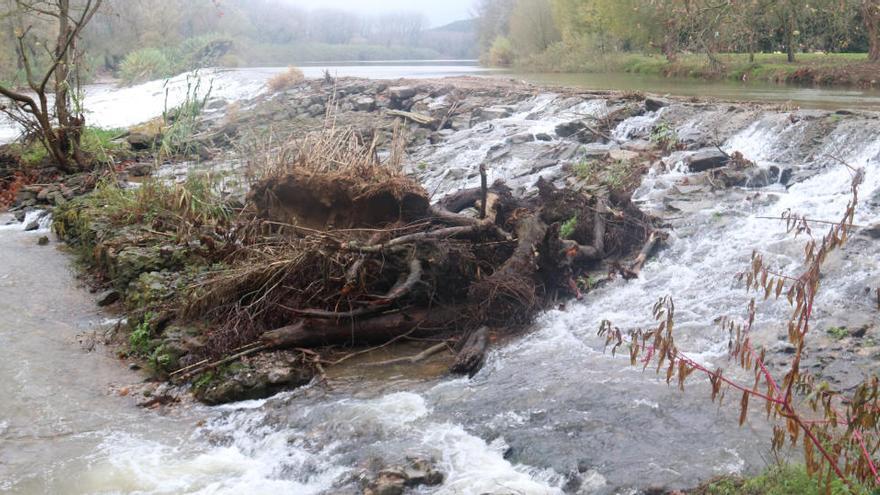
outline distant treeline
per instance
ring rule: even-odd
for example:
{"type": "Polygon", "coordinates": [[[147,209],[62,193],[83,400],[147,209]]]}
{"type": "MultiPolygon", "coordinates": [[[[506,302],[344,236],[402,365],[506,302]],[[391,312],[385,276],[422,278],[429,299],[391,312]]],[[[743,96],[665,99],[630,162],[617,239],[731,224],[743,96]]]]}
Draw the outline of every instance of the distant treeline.
{"type": "MultiPolygon", "coordinates": [[[[131,81],[162,76],[197,66],[216,65],[231,66],[286,65],[309,61],[452,58],[474,58],[479,54],[472,23],[456,23],[447,27],[428,29],[426,20],[422,14],[405,12],[373,16],[361,16],[344,11],[327,9],[306,11],[279,0],[104,0],[103,5],[86,30],[79,48],[84,53],[83,66],[92,71],[109,71],[131,81]]],[[[19,14],[21,2],[33,3],[37,0],[0,0],[0,80],[10,81],[23,78],[16,63],[19,46],[17,35],[30,27],[27,39],[52,39],[54,25],[33,25],[35,21],[19,14]]],[[[33,43],[25,43],[25,49],[33,51],[32,58],[38,60],[46,55],[33,43]]],[[[83,0],[71,0],[74,5],[83,0]]]]}
{"type": "Polygon", "coordinates": [[[880,0],[477,0],[479,41],[484,61],[493,65],[507,65],[543,59],[587,58],[615,52],[661,53],[672,63],[683,53],[703,53],[711,64],[718,53],[737,53],[746,54],[782,52],[793,62],[801,52],[868,52],[870,61],[880,61],[880,0]]]}

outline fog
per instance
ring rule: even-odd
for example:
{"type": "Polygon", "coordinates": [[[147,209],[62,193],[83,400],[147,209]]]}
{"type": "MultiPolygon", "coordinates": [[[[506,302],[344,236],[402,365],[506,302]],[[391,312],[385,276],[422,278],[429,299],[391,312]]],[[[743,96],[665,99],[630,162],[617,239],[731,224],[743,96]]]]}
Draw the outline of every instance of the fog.
{"type": "Polygon", "coordinates": [[[302,8],[311,10],[318,9],[341,9],[361,15],[379,15],[394,12],[406,11],[424,14],[428,21],[428,25],[432,27],[440,26],[454,21],[471,18],[473,0],[432,0],[419,2],[410,0],[285,0],[290,4],[302,8]]]}

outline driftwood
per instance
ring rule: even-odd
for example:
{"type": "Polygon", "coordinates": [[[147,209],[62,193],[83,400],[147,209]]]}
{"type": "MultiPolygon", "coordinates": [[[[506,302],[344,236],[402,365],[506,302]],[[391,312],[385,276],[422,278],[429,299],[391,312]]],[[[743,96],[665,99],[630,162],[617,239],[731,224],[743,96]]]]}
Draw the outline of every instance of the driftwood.
{"type": "Polygon", "coordinates": [[[376,362],[364,363],[363,366],[389,366],[401,364],[416,364],[440,352],[449,348],[449,346],[444,342],[443,342],[430,347],[415,355],[376,362]]]}
{"type": "Polygon", "coordinates": [[[387,115],[391,116],[395,116],[410,120],[421,125],[426,126],[431,126],[435,123],[435,119],[429,116],[417,113],[398,110],[387,110],[387,115]]]}
{"type": "Polygon", "coordinates": [[[359,345],[383,342],[400,335],[415,330],[411,335],[418,336],[429,336],[446,330],[457,318],[459,311],[453,308],[433,309],[404,310],[376,316],[366,319],[343,319],[339,320],[317,319],[303,319],[290,325],[266,332],[259,339],[270,348],[311,347],[346,344],[351,345],[359,345]]]}
{"type": "Polygon", "coordinates": [[[451,373],[464,374],[468,374],[471,378],[481,369],[485,361],[489,343],[488,328],[483,326],[470,334],[461,348],[458,352],[456,359],[450,368],[451,373]]]}

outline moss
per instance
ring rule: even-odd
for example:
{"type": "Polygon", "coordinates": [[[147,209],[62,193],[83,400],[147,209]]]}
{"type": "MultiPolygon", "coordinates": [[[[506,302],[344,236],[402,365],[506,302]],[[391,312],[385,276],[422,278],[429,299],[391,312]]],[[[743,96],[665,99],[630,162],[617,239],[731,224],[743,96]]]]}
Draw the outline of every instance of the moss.
{"type": "Polygon", "coordinates": [[[841,481],[836,479],[832,481],[826,492],[825,483],[821,484],[808,475],[803,465],[781,465],[772,468],[760,475],[750,479],[732,478],[724,478],[709,483],[692,492],[701,495],[823,495],[827,493],[834,495],[868,495],[874,493],[870,489],[856,485],[851,490],[841,481]]]}

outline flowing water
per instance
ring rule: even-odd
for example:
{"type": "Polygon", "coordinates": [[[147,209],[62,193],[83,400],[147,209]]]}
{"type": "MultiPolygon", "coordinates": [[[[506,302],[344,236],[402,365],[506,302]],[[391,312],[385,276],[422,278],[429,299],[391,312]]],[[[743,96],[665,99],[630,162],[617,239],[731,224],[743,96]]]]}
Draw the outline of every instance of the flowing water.
{"type": "MultiPolygon", "coordinates": [[[[650,308],[659,296],[675,296],[678,347],[704,363],[734,368],[725,358],[727,340],[712,322],[721,315],[743,316],[749,297],[733,279],[755,249],[767,253],[767,260],[782,271],[797,270],[803,243],[785,236],[780,222],[760,219],[790,209],[818,218],[836,219],[846,205],[850,173],[837,159],[867,170],[856,224],[872,224],[880,211],[880,121],[874,115],[839,118],[822,112],[776,112],[758,108],[731,114],[725,106],[673,107],[624,121],[613,135],[626,140],[643,139],[658,119],[672,123],[682,137],[718,138],[726,150],[742,152],[761,166],[792,169],[791,185],[685,193],[691,176],[679,164],[687,153],[673,153],[647,175],[635,196],[641,207],[662,216],[671,224],[669,244],[646,264],[638,280],[614,282],[563,308],[541,314],[530,333],[493,351],[476,377],[411,380],[406,378],[338,380],[331,388],[309,387],[266,399],[212,408],[197,406],[172,411],[170,417],[136,409],[113,388],[134,379],[121,363],[98,352],[81,352],[76,336],[103,328],[87,293],[76,287],[67,257],[53,247],[36,246],[36,235],[12,226],[0,231],[0,394],[0,490],[15,493],[347,493],[360,470],[375,462],[396,463],[409,456],[434,457],[447,478],[443,484],[420,493],[461,494],[628,493],[651,486],[686,487],[717,474],[746,473],[762,469],[768,458],[768,427],[757,412],[745,428],[737,428],[737,407],[719,407],[708,399],[707,384],[695,376],[684,394],[647,370],[630,367],[628,357],[607,354],[595,330],[605,317],[623,328],[650,325],[650,308]]],[[[600,115],[609,109],[604,99],[581,101],[545,94],[520,103],[510,115],[451,134],[442,143],[417,149],[413,161],[426,164],[421,179],[436,193],[474,184],[476,167],[502,142],[517,134],[545,132],[573,116],[600,115]]],[[[864,288],[880,276],[876,261],[880,246],[858,238],[830,260],[820,299],[820,323],[848,313],[874,314],[864,288]]],[[[534,141],[493,162],[491,179],[504,178],[524,192],[539,174],[553,179],[559,166],[531,173],[528,165],[546,149],[534,141]]],[[[774,343],[786,312],[781,304],[761,303],[756,337],[774,343]]],[[[257,91],[260,83],[238,71],[225,91],[229,99],[257,91]]],[[[131,88],[144,102],[165,99],[158,86],[131,88]]],[[[131,102],[132,114],[148,104],[131,102]]],[[[113,92],[107,90],[107,109],[112,108],[113,92]]]]}

